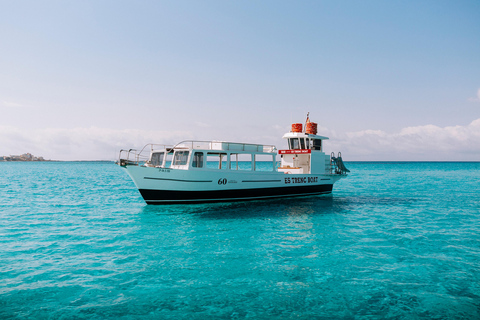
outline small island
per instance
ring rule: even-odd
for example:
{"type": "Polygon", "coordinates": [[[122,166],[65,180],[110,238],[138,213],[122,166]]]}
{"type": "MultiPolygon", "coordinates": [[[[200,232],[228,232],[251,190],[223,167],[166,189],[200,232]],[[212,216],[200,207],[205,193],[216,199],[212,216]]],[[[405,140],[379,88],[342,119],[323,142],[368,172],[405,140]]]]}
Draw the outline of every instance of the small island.
{"type": "Polygon", "coordinates": [[[42,157],[37,157],[29,153],[24,153],[26,154],[19,155],[1,156],[0,158],[0,162],[1,160],[6,161],[49,161],[47,160],[46,160],[42,157]]]}

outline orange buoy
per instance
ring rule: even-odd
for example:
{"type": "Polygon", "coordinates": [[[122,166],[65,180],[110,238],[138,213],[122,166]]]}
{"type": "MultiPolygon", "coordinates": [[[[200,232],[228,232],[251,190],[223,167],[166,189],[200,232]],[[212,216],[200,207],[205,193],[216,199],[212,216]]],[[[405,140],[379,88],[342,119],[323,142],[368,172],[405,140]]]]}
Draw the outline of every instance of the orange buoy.
{"type": "Polygon", "coordinates": [[[317,123],[309,122],[307,122],[306,125],[306,132],[307,134],[311,134],[316,135],[317,133],[317,123]]]}
{"type": "Polygon", "coordinates": [[[292,124],[292,130],[290,131],[295,132],[302,132],[302,124],[300,123],[296,123],[292,124]]]}

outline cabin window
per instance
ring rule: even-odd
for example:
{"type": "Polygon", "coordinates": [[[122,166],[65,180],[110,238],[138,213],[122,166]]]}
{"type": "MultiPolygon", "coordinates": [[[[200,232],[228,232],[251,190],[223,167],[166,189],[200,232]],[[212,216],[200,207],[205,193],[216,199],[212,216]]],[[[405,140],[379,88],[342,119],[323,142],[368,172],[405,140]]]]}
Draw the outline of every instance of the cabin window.
{"type": "Polygon", "coordinates": [[[300,149],[299,139],[297,138],[290,138],[289,141],[289,148],[292,149],[300,149]]]}
{"type": "Polygon", "coordinates": [[[237,153],[233,153],[229,155],[230,159],[230,170],[239,170],[239,154],[237,153]]]}
{"type": "Polygon", "coordinates": [[[301,138],[299,139],[300,141],[300,149],[305,149],[305,139],[301,138]]]}
{"type": "Polygon", "coordinates": [[[313,142],[311,149],[314,150],[321,150],[321,144],[322,140],[318,139],[314,139],[313,142]]]}
{"type": "Polygon", "coordinates": [[[206,167],[212,169],[226,170],[227,168],[227,154],[225,153],[216,153],[211,152],[207,153],[207,159],[206,167]]]}
{"type": "Polygon", "coordinates": [[[163,163],[164,156],[164,152],[154,152],[156,153],[152,153],[150,161],[151,165],[157,167],[157,166],[161,166],[163,163]]]}
{"type": "Polygon", "coordinates": [[[236,170],[251,171],[252,169],[252,154],[233,153],[231,154],[230,155],[230,170],[236,170]]]}
{"type": "Polygon", "coordinates": [[[255,171],[274,171],[275,167],[274,159],[273,155],[267,154],[255,154],[255,171]]]}
{"type": "Polygon", "coordinates": [[[173,164],[174,165],[185,165],[188,163],[188,159],[189,151],[176,151],[174,155],[173,164]]]}
{"type": "Polygon", "coordinates": [[[165,166],[163,167],[168,168],[172,165],[171,164],[173,156],[173,153],[167,153],[165,157],[165,166]]]}
{"type": "Polygon", "coordinates": [[[195,152],[193,156],[192,167],[201,168],[203,168],[203,159],[204,157],[203,152],[195,152]]]}

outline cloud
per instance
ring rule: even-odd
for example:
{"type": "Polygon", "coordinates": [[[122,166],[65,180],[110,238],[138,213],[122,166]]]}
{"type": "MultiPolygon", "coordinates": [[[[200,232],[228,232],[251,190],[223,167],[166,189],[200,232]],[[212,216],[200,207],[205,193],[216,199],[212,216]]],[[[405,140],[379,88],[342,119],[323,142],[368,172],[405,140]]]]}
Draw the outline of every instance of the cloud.
{"type": "Polygon", "coordinates": [[[475,98],[470,98],[467,100],[474,102],[480,102],[480,87],[477,92],[477,97],[475,98]]]}
{"type": "Polygon", "coordinates": [[[388,160],[393,161],[397,160],[444,161],[480,161],[480,118],[465,126],[454,126],[440,127],[433,125],[428,125],[412,127],[406,127],[395,133],[388,133],[383,131],[373,130],[366,130],[336,135],[330,140],[332,145],[342,151],[344,156],[349,155],[350,159],[361,160],[388,160]]]}
{"type": "Polygon", "coordinates": [[[0,106],[10,108],[18,108],[23,106],[23,105],[9,101],[1,101],[0,104],[0,106]]]}
{"type": "MultiPolygon", "coordinates": [[[[323,127],[319,127],[319,134],[330,137],[325,146],[326,153],[341,151],[345,160],[390,161],[480,161],[480,118],[465,126],[453,126],[441,127],[433,125],[406,127],[397,132],[391,133],[379,130],[367,130],[340,133],[323,127]]],[[[42,156],[47,159],[64,160],[116,160],[119,150],[132,148],[141,149],[146,143],[160,143],[173,144],[183,140],[193,139],[197,138],[192,132],[183,130],[175,131],[158,131],[135,129],[127,129],[123,130],[93,127],[65,129],[51,128],[36,130],[23,130],[14,127],[0,126],[0,156],[18,154],[29,152],[37,156],[42,156]]],[[[271,130],[279,136],[272,135],[260,137],[254,134],[233,140],[249,142],[251,139],[258,143],[273,144],[277,141],[283,143],[280,138],[287,129],[275,125],[271,130]]],[[[283,149],[283,144],[276,146],[283,149]]]]}

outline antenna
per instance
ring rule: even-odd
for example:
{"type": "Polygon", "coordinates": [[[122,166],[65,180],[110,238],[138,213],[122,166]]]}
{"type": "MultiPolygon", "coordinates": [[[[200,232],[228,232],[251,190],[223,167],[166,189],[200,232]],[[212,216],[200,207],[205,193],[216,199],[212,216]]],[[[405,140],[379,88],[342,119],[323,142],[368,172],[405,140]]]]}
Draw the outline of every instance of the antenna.
{"type": "Polygon", "coordinates": [[[309,112],[307,112],[307,115],[304,127],[304,134],[306,131],[306,124],[310,122],[309,117],[309,112]]]}

